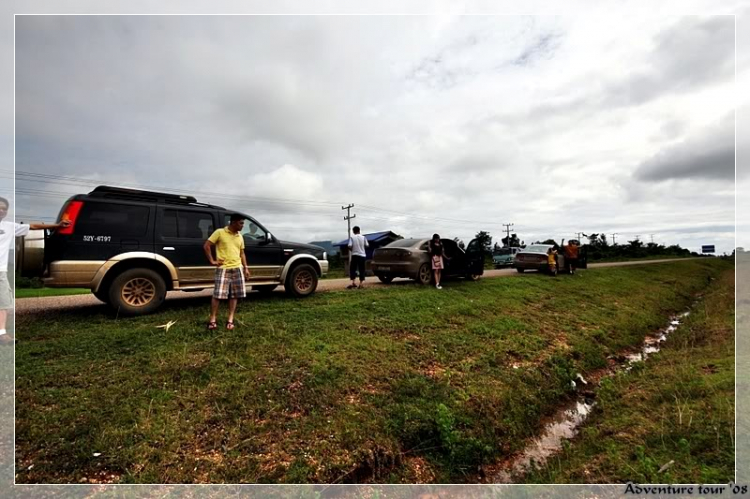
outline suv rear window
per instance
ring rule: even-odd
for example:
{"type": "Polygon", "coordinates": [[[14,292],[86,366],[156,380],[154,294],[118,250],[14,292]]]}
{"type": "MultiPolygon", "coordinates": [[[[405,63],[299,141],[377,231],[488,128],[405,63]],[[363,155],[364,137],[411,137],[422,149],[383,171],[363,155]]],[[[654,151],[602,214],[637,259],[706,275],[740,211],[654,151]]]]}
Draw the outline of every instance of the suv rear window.
{"type": "Polygon", "coordinates": [[[211,213],[207,212],[169,209],[165,209],[161,227],[162,237],[169,238],[182,238],[206,240],[213,233],[214,229],[213,217],[211,213]]]}
{"type": "Polygon", "coordinates": [[[116,234],[121,237],[144,236],[148,228],[150,211],[148,206],[129,205],[112,203],[100,203],[88,201],[84,203],[76,223],[76,233],[84,233],[92,235],[109,235],[116,234]]]}

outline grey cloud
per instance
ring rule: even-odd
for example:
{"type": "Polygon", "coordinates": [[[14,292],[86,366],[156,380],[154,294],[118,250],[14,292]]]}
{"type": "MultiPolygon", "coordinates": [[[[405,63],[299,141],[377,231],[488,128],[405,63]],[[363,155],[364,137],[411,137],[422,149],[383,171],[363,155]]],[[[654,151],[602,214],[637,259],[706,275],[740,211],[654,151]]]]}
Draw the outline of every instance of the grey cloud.
{"type": "Polygon", "coordinates": [[[554,53],[559,47],[561,43],[561,36],[559,33],[549,32],[538,36],[529,46],[525,47],[522,52],[512,63],[517,66],[529,66],[541,59],[548,59],[552,57],[554,53]]]}
{"type": "Polygon", "coordinates": [[[646,181],[663,181],[671,179],[701,179],[734,181],[735,171],[734,123],[732,115],[727,115],[717,124],[689,138],[685,141],[664,150],[645,161],[639,166],[634,175],[637,180],[646,181]]]}
{"type": "MultiPolygon", "coordinates": [[[[566,92],[541,102],[529,109],[523,118],[544,120],[585,118],[603,110],[642,105],[662,97],[688,93],[714,83],[730,82],[734,76],[734,22],[732,16],[716,16],[707,18],[685,17],[653,38],[653,48],[644,60],[643,64],[632,67],[626,76],[618,78],[596,75],[588,75],[570,83],[566,92]]],[[[498,119],[508,119],[504,116],[498,119]]]]}
{"type": "Polygon", "coordinates": [[[718,16],[707,18],[686,17],[656,37],[652,53],[644,67],[634,68],[631,76],[607,88],[605,102],[618,105],[638,105],[661,96],[669,92],[683,92],[711,83],[733,77],[734,67],[734,21],[732,16],[718,16]]]}
{"type": "Polygon", "coordinates": [[[699,233],[735,233],[735,225],[731,224],[720,224],[712,225],[693,225],[674,228],[664,228],[660,229],[661,233],[690,234],[699,233]]]}

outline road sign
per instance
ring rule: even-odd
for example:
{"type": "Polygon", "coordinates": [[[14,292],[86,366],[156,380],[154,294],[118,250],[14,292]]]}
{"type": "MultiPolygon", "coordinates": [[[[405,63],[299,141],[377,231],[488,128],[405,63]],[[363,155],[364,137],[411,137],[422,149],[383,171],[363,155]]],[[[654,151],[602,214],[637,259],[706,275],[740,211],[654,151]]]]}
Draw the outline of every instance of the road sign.
{"type": "Polygon", "coordinates": [[[703,245],[702,248],[702,253],[715,253],[715,246],[713,245],[703,245]]]}

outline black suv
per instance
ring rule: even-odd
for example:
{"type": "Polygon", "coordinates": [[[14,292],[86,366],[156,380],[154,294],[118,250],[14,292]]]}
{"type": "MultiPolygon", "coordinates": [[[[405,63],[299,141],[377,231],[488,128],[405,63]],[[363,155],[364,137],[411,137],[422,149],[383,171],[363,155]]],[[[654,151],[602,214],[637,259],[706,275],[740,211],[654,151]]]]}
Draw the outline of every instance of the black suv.
{"type": "MultiPolygon", "coordinates": [[[[70,219],[70,226],[56,230],[49,235],[34,234],[20,245],[20,266],[24,275],[43,275],[45,284],[50,287],[89,287],[96,297],[124,314],[134,315],[150,313],[157,309],[171,290],[196,291],[213,287],[214,269],[206,259],[202,245],[215,229],[228,225],[230,215],[236,211],[197,202],[194,197],[104,186],[99,186],[89,193],[72,196],[63,207],[58,220],[70,219]]],[[[323,248],[311,245],[279,241],[254,218],[244,215],[246,219],[242,232],[250,274],[248,285],[261,292],[270,292],[282,283],[289,294],[299,297],[308,296],[316,290],[318,279],[328,272],[327,256],[323,248]]]]}

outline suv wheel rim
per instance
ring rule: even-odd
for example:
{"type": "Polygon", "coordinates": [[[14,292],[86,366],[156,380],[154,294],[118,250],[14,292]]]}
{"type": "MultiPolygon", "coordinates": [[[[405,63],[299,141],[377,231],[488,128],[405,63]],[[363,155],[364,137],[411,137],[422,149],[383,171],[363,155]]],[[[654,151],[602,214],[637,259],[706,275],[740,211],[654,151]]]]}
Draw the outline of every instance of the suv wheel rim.
{"type": "Polygon", "coordinates": [[[312,287],[313,283],[313,279],[311,273],[308,271],[300,271],[295,277],[295,286],[299,292],[306,292],[312,287]]]}
{"type": "Polygon", "coordinates": [[[147,304],[156,296],[156,289],[154,283],[147,279],[143,278],[134,278],[129,281],[123,286],[121,294],[123,301],[130,306],[142,306],[147,304]]]}

